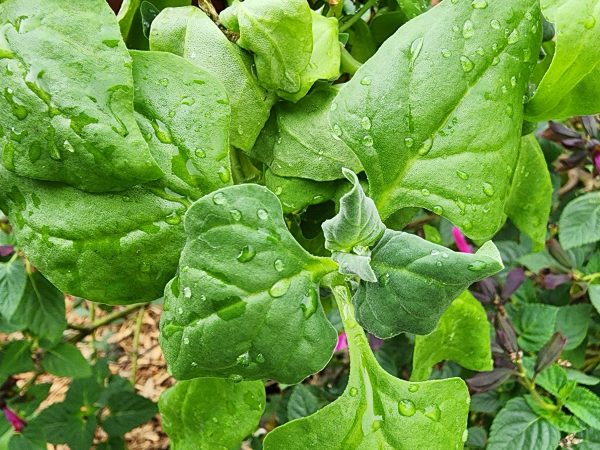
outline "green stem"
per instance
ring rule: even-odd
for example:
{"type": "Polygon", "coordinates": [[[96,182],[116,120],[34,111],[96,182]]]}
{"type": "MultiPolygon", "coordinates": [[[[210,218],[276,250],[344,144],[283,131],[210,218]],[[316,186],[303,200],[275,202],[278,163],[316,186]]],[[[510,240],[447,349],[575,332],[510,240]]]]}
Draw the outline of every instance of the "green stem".
{"type": "Polygon", "coordinates": [[[132,366],[130,379],[132,384],[135,386],[136,378],[137,374],[138,362],[139,340],[141,332],[141,328],[143,323],[143,319],[145,312],[145,308],[141,308],[138,312],[136,319],[135,330],[134,328],[133,344],[131,352],[131,356],[132,366]]]}
{"type": "Polygon", "coordinates": [[[358,61],[342,46],[341,51],[341,70],[343,73],[347,73],[351,75],[355,74],[362,64],[358,61]]]}
{"type": "Polygon", "coordinates": [[[522,384],[529,392],[536,403],[543,409],[549,411],[556,411],[560,409],[557,405],[550,403],[542,396],[539,393],[536,389],[535,381],[530,379],[527,375],[524,367],[521,361],[517,360],[515,363],[517,365],[522,384]]]}
{"type": "Polygon", "coordinates": [[[342,33],[350,28],[359,20],[360,20],[365,13],[376,4],[377,0],[369,0],[353,15],[346,21],[339,26],[339,32],[342,33]]]}
{"type": "MultiPolygon", "coordinates": [[[[72,343],[78,342],[88,335],[95,331],[97,329],[114,321],[127,316],[133,312],[146,306],[146,304],[132,304],[134,305],[129,305],[122,309],[111,313],[97,320],[86,326],[77,328],[80,332],[67,341],[72,343]]],[[[75,328],[72,324],[70,327],[75,328]]]]}

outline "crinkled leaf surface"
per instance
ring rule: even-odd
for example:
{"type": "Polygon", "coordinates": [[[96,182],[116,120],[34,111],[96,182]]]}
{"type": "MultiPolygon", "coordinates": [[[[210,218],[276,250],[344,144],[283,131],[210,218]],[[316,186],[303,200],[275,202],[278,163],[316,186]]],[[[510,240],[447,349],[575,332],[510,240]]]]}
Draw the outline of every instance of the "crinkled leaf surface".
{"type": "Polygon", "coordinates": [[[595,0],[541,0],[541,6],[545,17],[554,24],[556,32],[556,45],[551,64],[542,79],[532,99],[526,106],[526,115],[529,120],[536,121],[561,118],[576,115],[594,114],[600,112],[600,48],[597,43],[600,38],[600,3],[595,0]]]}
{"type": "Polygon", "coordinates": [[[316,88],[298,103],[280,102],[273,109],[271,119],[263,130],[250,155],[267,164],[273,173],[280,176],[304,178],[319,181],[329,181],[343,178],[342,168],[346,167],[358,173],[362,170],[362,166],[353,152],[346,144],[334,136],[327,125],[327,116],[333,100],[339,92],[337,88],[328,86],[316,88]]]}
{"type": "Polygon", "coordinates": [[[159,405],[163,426],[170,439],[172,450],[227,450],[238,447],[243,439],[256,430],[265,406],[265,390],[262,381],[250,381],[235,383],[229,380],[213,378],[201,378],[180,382],[160,395],[159,405]]]}
{"type": "Polygon", "coordinates": [[[350,377],[345,391],[337,400],[311,416],[289,422],[268,434],[264,442],[264,450],[303,450],[309,448],[317,448],[325,450],[344,450],[348,449],[365,450],[379,449],[392,450],[410,450],[419,449],[442,450],[462,448],[470,399],[464,381],[454,378],[418,383],[412,383],[393,377],[381,368],[373,355],[363,331],[354,320],[351,304],[347,303],[341,310],[350,350],[350,377]]]}
{"type": "Polygon", "coordinates": [[[306,70],[310,62],[313,49],[313,21],[310,7],[306,0],[290,0],[283,2],[276,0],[246,0],[237,5],[237,19],[239,26],[240,37],[237,44],[254,54],[256,70],[260,84],[270,90],[277,91],[279,96],[298,93],[302,87],[302,75],[306,70]]]}
{"type": "Polygon", "coordinates": [[[0,4],[0,69],[3,74],[0,78],[0,112],[3,118],[0,130],[3,149],[2,161],[5,167],[21,175],[44,180],[62,181],[82,189],[95,192],[122,190],[139,183],[159,178],[163,175],[150,154],[133,117],[133,84],[130,58],[123,42],[113,12],[104,0],[91,0],[85,3],[66,0],[37,0],[25,1],[9,0],[0,4]]]}
{"type": "Polygon", "coordinates": [[[192,201],[214,189],[231,183],[227,153],[229,107],[224,89],[214,77],[177,56],[158,52],[134,52],[134,70],[136,78],[136,101],[137,117],[153,152],[167,176],[151,184],[133,188],[123,193],[107,194],[91,194],[57,183],[40,182],[15,176],[0,167],[0,205],[8,213],[18,241],[31,261],[62,291],[103,303],[129,303],[152,300],[161,296],[166,283],[175,273],[180,252],[185,242],[181,218],[192,201]]]}
{"type": "Polygon", "coordinates": [[[285,224],[280,203],[275,195],[262,186],[248,184],[225,188],[202,198],[191,207],[184,220],[188,240],[180,259],[180,274],[165,288],[165,309],[161,321],[161,345],[172,373],[179,379],[213,376],[249,379],[273,378],[283,383],[295,383],[323,368],[330,358],[336,342],[336,332],[326,318],[319,300],[319,279],[338,268],[331,260],[311,256],[292,237],[285,224]]]}
{"type": "Polygon", "coordinates": [[[511,399],[493,420],[487,450],[547,450],[557,448],[561,436],[560,431],[544,419],[538,416],[532,411],[523,398],[519,397],[511,399]]]}
{"type": "Polygon", "coordinates": [[[394,231],[388,229],[371,254],[371,265],[378,279],[375,283],[361,282],[353,300],[357,310],[357,318],[363,327],[373,334],[381,338],[388,338],[403,332],[419,334],[428,334],[434,330],[443,313],[454,299],[471,284],[496,273],[503,268],[500,255],[492,242],[485,243],[475,254],[457,253],[408,233],[394,231]]]}
{"type": "Polygon", "coordinates": [[[592,192],[583,195],[569,202],[562,212],[559,223],[559,237],[562,248],[566,250],[581,246],[585,244],[594,243],[600,240],[600,192],[592,192]]]}
{"type": "Polygon", "coordinates": [[[344,174],[352,185],[352,189],[340,199],[339,213],[331,219],[324,222],[322,226],[326,241],[325,245],[328,250],[335,251],[351,252],[355,247],[367,248],[375,244],[382,236],[386,229],[380,217],[373,200],[367,197],[359,182],[357,175],[348,169],[342,169],[344,174]]]}
{"type": "Polygon", "coordinates": [[[540,44],[541,28],[539,5],[535,0],[488,2],[486,8],[473,8],[470,1],[446,1],[404,25],[360,68],[351,81],[342,88],[329,117],[333,131],[353,149],[361,161],[369,180],[370,192],[384,220],[401,208],[409,206],[424,207],[451,220],[473,239],[488,239],[499,229],[504,220],[504,208],[518,154],[522,123],[522,100],[540,44]]]}
{"type": "Polygon", "coordinates": [[[543,249],[546,237],[548,219],[552,204],[553,188],[546,162],[542,151],[534,135],[529,135],[521,139],[521,147],[513,181],[506,207],[506,214],[517,227],[531,238],[534,246],[533,250],[538,251],[543,249]]]}
{"type": "Polygon", "coordinates": [[[230,139],[231,145],[246,151],[250,150],[269,116],[270,109],[276,98],[259,86],[251,68],[253,62],[250,56],[227,39],[221,31],[199,8],[194,7],[166,8],[152,23],[150,46],[152,50],[171,52],[183,57],[218,78],[226,88],[232,110],[230,139]]]}
{"type": "Polygon", "coordinates": [[[442,316],[438,325],[432,333],[425,336],[416,336],[413,360],[413,372],[411,376],[412,380],[427,380],[431,373],[432,366],[444,360],[451,360],[468,369],[481,372],[493,370],[493,362],[491,357],[490,327],[484,307],[466,290],[456,299],[452,303],[442,316]]]}
{"type": "Polygon", "coordinates": [[[532,352],[540,350],[553,334],[559,308],[551,305],[541,304],[523,304],[520,308],[510,315],[514,326],[518,333],[518,344],[521,349],[532,352]]]}

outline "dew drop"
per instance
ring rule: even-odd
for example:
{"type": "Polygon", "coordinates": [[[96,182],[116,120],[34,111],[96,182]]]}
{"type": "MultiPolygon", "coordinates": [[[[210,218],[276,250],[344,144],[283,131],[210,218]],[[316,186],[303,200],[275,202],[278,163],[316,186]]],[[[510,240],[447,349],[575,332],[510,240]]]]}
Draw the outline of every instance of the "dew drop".
{"type": "Polygon", "coordinates": [[[379,277],[378,282],[380,286],[384,287],[388,285],[390,280],[390,276],[389,273],[385,273],[379,277]]]}
{"type": "Polygon", "coordinates": [[[231,175],[230,171],[227,167],[221,166],[218,171],[218,175],[222,182],[224,183],[228,183],[231,179],[231,175]]]}
{"type": "Polygon", "coordinates": [[[372,125],[370,120],[369,117],[365,116],[361,119],[361,124],[362,128],[366,130],[370,130],[372,125]]]}
{"type": "Polygon", "coordinates": [[[422,195],[424,196],[428,196],[430,195],[430,191],[428,189],[424,188],[421,191],[422,195]]]}
{"type": "Polygon", "coordinates": [[[256,255],[256,251],[252,245],[247,245],[242,248],[242,249],[237,257],[237,261],[244,263],[251,261],[256,255]]]}
{"type": "Polygon", "coordinates": [[[261,208],[257,210],[257,217],[261,220],[267,220],[269,216],[267,211],[266,210],[261,208]]]}
{"type": "Polygon", "coordinates": [[[181,217],[176,213],[178,212],[172,212],[170,215],[165,218],[165,222],[170,225],[177,225],[181,223],[181,217]]]}
{"type": "Polygon", "coordinates": [[[516,76],[512,76],[510,80],[511,85],[512,87],[516,87],[517,83],[517,79],[516,76]]]}
{"type": "Polygon", "coordinates": [[[164,78],[160,79],[160,84],[165,87],[167,87],[169,84],[169,80],[167,78],[164,78]]]}
{"type": "Polygon", "coordinates": [[[189,299],[190,298],[192,297],[192,292],[190,287],[185,287],[183,290],[184,297],[189,299]]]}
{"type": "Polygon", "coordinates": [[[486,182],[484,182],[483,185],[483,190],[484,194],[490,197],[494,195],[495,191],[493,187],[490,183],[486,182]]]}
{"type": "Polygon", "coordinates": [[[310,288],[304,297],[300,305],[303,312],[304,318],[307,319],[311,317],[317,310],[319,305],[319,297],[318,293],[315,288],[310,288]]]}
{"type": "Polygon", "coordinates": [[[237,222],[241,220],[242,216],[242,213],[238,210],[234,209],[230,211],[231,217],[232,215],[233,220],[237,222]]]}
{"type": "Polygon", "coordinates": [[[238,383],[242,381],[243,381],[243,379],[242,375],[236,374],[231,374],[228,379],[234,383],[238,383]]]}
{"type": "Polygon", "coordinates": [[[218,192],[214,194],[212,198],[213,199],[213,203],[217,205],[225,205],[223,204],[227,203],[227,199],[223,193],[219,192],[218,192]]]}
{"type": "Polygon", "coordinates": [[[414,139],[410,137],[406,137],[404,140],[405,146],[408,148],[412,148],[414,144],[414,139]]]}
{"type": "Polygon", "coordinates": [[[461,65],[464,72],[467,73],[473,70],[474,66],[473,62],[466,56],[462,55],[460,58],[461,65]]]}
{"type": "Polygon", "coordinates": [[[237,364],[243,367],[247,367],[250,365],[251,359],[249,352],[246,352],[238,356],[236,360],[237,364]]]}
{"type": "Polygon", "coordinates": [[[492,19],[490,23],[491,27],[496,30],[500,30],[501,28],[501,23],[496,19],[492,19]]]}
{"type": "Polygon", "coordinates": [[[332,102],[331,106],[330,107],[330,111],[336,111],[338,107],[338,104],[336,102],[332,102]]]}
{"type": "Polygon", "coordinates": [[[433,212],[436,214],[441,216],[444,212],[444,210],[442,206],[437,205],[433,207],[433,212]]]}
{"type": "Polygon", "coordinates": [[[533,14],[532,16],[531,12],[527,11],[525,14],[525,18],[530,21],[533,19],[533,14]]]}
{"type": "Polygon", "coordinates": [[[410,400],[408,399],[403,399],[405,400],[401,400],[398,404],[398,410],[400,414],[404,416],[409,417],[413,416],[416,412],[416,407],[414,403],[410,400]]]}
{"type": "Polygon", "coordinates": [[[424,415],[430,419],[434,421],[439,421],[441,417],[441,411],[438,405],[435,404],[427,406],[424,410],[424,415]]]}
{"type": "Polygon", "coordinates": [[[352,397],[356,397],[358,394],[358,389],[356,387],[352,387],[349,391],[349,395],[352,397]]]}
{"type": "Polygon", "coordinates": [[[452,55],[452,52],[448,49],[445,48],[441,50],[441,52],[443,57],[448,58],[452,55]]]}
{"type": "Polygon", "coordinates": [[[190,341],[188,337],[185,337],[183,340],[183,344],[185,345],[189,345],[190,341]]]}
{"type": "Polygon", "coordinates": [[[463,222],[462,226],[465,231],[469,231],[471,230],[473,226],[471,221],[468,219],[467,219],[463,222]]]}
{"type": "Polygon", "coordinates": [[[206,157],[206,155],[205,151],[199,149],[195,151],[195,156],[202,159],[206,157]]]}
{"type": "Polygon", "coordinates": [[[492,65],[495,66],[499,64],[500,60],[500,58],[496,56],[495,56],[492,61],[492,65]]]}
{"type": "Polygon", "coordinates": [[[475,272],[479,272],[486,269],[487,267],[487,263],[483,261],[478,260],[468,265],[468,269],[475,272]]]}
{"type": "Polygon", "coordinates": [[[465,172],[460,170],[457,170],[456,173],[458,177],[462,180],[466,180],[465,181],[469,179],[469,175],[465,172]]]}
{"type": "Polygon", "coordinates": [[[262,353],[258,353],[255,358],[256,362],[260,364],[261,364],[265,362],[265,358],[263,354],[262,353]]]}
{"type": "Polygon", "coordinates": [[[430,253],[431,255],[432,256],[436,256],[440,254],[439,250],[435,249],[433,249],[433,251],[432,249],[430,253]]]}
{"type": "Polygon", "coordinates": [[[471,6],[475,9],[485,9],[488,5],[487,0],[473,0],[471,4],[471,6]]]}
{"type": "Polygon", "coordinates": [[[519,33],[517,29],[514,29],[510,34],[508,37],[508,44],[516,44],[519,40],[519,33]]]}
{"type": "Polygon", "coordinates": [[[422,37],[414,40],[411,45],[410,52],[409,70],[413,70],[416,60],[420,54],[421,50],[422,50],[423,44],[424,39],[422,37]]]}
{"type": "Polygon", "coordinates": [[[589,16],[583,23],[583,24],[586,29],[592,29],[596,24],[596,18],[593,16],[589,16]]]}
{"type": "Polygon", "coordinates": [[[472,21],[468,19],[464,22],[462,34],[465,39],[467,39],[473,37],[474,33],[474,27],[472,21]]]}
{"type": "Polygon", "coordinates": [[[280,259],[276,259],[274,262],[274,267],[276,271],[281,272],[285,269],[285,263],[280,259]]]}
{"type": "Polygon", "coordinates": [[[373,137],[369,135],[365,135],[362,139],[362,144],[365,146],[370,147],[374,145],[373,137]]]}
{"type": "Polygon", "coordinates": [[[418,391],[420,386],[417,384],[410,384],[408,387],[408,391],[412,393],[414,393],[418,391]]]}
{"type": "Polygon", "coordinates": [[[367,86],[371,85],[372,81],[372,80],[369,76],[365,76],[360,80],[360,84],[366,86],[367,86]]]}
{"type": "Polygon", "coordinates": [[[342,131],[341,127],[337,124],[334,124],[333,127],[333,136],[337,139],[339,139],[342,135],[342,131]]]}
{"type": "Polygon", "coordinates": [[[460,211],[460,215],[464,215],[466,210],[466,206],[464,202],[460,199],[456,199],[455,202],[460,211]]]}
{"type": "Polygon", "coordinates": [[[276,298],[281,297],[287,293],[290,287],[291,283],[290,279],[285,278],[278,281],[269,289],[269,293],[271,297],[276,298]]]}
{"type": "Polygon", "coordinates": [[[424,156],[428,154],[432,148],[433,146],[433,140],[432,138],[428,138],[428,139],[424,141],[418,151],[419,156],[424,156]]]}

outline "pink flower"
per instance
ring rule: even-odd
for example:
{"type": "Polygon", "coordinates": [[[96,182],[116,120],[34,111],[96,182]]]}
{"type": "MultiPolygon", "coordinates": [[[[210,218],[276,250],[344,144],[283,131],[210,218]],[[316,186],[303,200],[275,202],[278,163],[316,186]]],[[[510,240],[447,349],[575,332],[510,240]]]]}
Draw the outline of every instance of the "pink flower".
{"type": "Polygon", "coordinates": [[[338,339],[337,344],[334,351],[337,352],[346,349],[348,346],[347,336],[345,332],[341,332],[338,336],[338,339]]]}
{"type": "Polygon", "coordinates": [[[473,251],[471,247],[467,242],[466,238],[465,237],[462,233],[457,227],[452,227],[452,231],[457,247],[460,252],[467,253],[473,253],[473,251]]]}
{"type": "Polygon", "coordinates": [[[598,173],[600,173],[600,151],[596,151],[594,154],[593,158],[594,164],[598,173]]]}
{"type": "Polygon", "coordinates": [[[15,413],[6,406],[5,405],[2,409],[5,416],[7,420],[12,426],[15,432],[21,432],[26,425],[26,421],[22,419],[15,413]]]}

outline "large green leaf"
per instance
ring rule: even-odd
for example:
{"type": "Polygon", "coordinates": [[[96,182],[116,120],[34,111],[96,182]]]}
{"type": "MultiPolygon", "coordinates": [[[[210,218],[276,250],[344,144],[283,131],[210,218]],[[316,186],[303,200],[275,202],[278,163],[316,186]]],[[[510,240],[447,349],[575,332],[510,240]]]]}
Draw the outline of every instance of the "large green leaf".
{"type": "Polygon", "coordinates": [[[280,203],[275,195],[262,186],[248,184],[225,188],[202,198],[191,207],[184,220],[188,240],[180,259],[180,274],[165,288],[165,309],[161,322],[161,345],[172,373],[178,379],[213,376],[247,379],[273,378],[285,383],[295,383],[323,368],[330,358],[336,341],[336,332],[325,316],[319,300],[319,279],[338,268],[331,260],[311,256],[293,239],[285,224],[280,203]]]}
{"type": "Polygon", "coordinates": [[[253,53],[259,82],[267,89],[275,91],[284,98],[291,94],[296,94],[302,89],[302,74],[309,66],[313,49],[313,26],[311,10],[306,0],[290,0],[283,2],[276,0],[247,0],[237,5],[237,21],[239,25],[240,37],[237,44],[253,53]]]}
{"type": "Polygon", "coordinates": [[[562,248],[566,250],[584,245],[585,244],[594,243],[600,240],[600,192],[592,192],[581,196],[569,202],[562,212],[559,223],[559,237],[562,248]]]}
{"type": "Polygon", "coordinates": [[[47,350],[41,362],[42,368],[47,372],[61,377],[80,378],[86,378],[92,375],[90,366],[78,348],[72,344],[68,343],[62,343],[47,350]]]}
{"type": "Polygon", "coordinates": [[[522,124],[522,101],[541,40],[540,12],[537,0],[485,2],[486,8],[473,8],[470,1],[445,1],[401,27],[358,71],[350,82],[343,87],[330,114],[333,133],[341,138],[356,152],[369,178],[370,192],[385,220],[396,211],[406,206],[420,206],[444,216],[461,227],[468,236],[479,239],[488,239],[499,229],[504,220],[504,209],[518,155],[522,124]]]}
{"type": "Polygon", "coordinates": [[[590,428],[583,433],[580,437],[582,438],[583,442],[578,445],[578,450],[600,450],[600,430],[590,428]]]}
{"type": "Polygon", "coordinates": [[[228,40],[217,26],[199,9],[195,7],[167,8],[154,20],[151,31],[150,46],[152,50],[167,51],[182,56],[213,75],[223,83],[229,96],[232,112],[230,134],[231,145],[246,151],[250,150],[269,116],[270,109],[276,98],[261,88],[252,72],[252,58],[246,53],[228,40]]]}
{"type": "Polygon", "coordinates": [[[375,283],[362,281],[353,299],[357,309],[357,317],[362,326],[375,335],[382,338],[388,338],[403,332],[419,334],[428,334],[434,330],[440,318],[452,301],[471,284],[496,273],[504,267],[497,249],[491,241],[483,245],[476,254],[457,253],[408,233],[393,231],[388,229],[371,254],[371,265],[378,279],[375,283]]]}
{"type": "Polygon", "coordinates": [[[511,399],[495,418],[491,428],[487,449],[492,450],[547,450],[557,448],[561,436],[559,430],[552,425],[546,420],[538,416],[532,411],[523,398],[519,397],[511,399]]]}
{"type": "Polygon", "coordinates": [[[513,223],[524,233],[532,239],[534,252],[543,249],[546,238],[548,217],[551,211],[553,188],[550,176],[542,150],[533,134],[521,139],[521,145],[517,164],[509,197],[506,206],[506,213],[513,223]]]}
{"type": "Polygon", "coordinates": [[[600,48],[597,43],[600,38],[600,3],[595,0],[541,0],[541,6],[545,17],[554,24],[556,31],[556,45],[551,64],[542,79],[532,99],[526,106],[526,115],[529,120],[538,121],[556,118],[565,118],[569,116],[592,114],[600,112],[600,48]]]}
{"type": "Polygon", "coordinates": [[[490,327],[484,307],[466,290],[456,299],[451,304],[441,318],[436,329],[431,334],[424,336],[416,336],[411,380],[427,380],[431,374],[432,366],[444,360],[451,360],[470,370],[481,371],[490,371],[494,368],[491,356],[490,327]]]}
{"type": "Polygon", "coordinates": [[[132,429],[148,421],[156,414],[157,410],[156,404],[149,399],[135,393],[127,392],[117,392],[109,397],[108,402],[109,414],[103,417],[102,427],[110,436],[120,436],[132,429]]]}
{"type": "Polygon", "coordinates": [[[6,168],[24,176],[45,180],[62,181],[85,190],[95,192],[122,190],[142,182],[160,178],[162,174],[152,157],[135,122],[133,112],[133,84],[130,58],[121,37],[114,14],[104,0],[91,0],[85,3],[66,0],[8,0],[0,4],[0,72],[0,88],[5,94],[0,98],[2,161],[6,168]]]}
{"type": "Polygon", "coordinates": [[[347,145],[332,135],[327,124],[327,116],[333,100],[338,92],[338,88],[326,86],[314,89],[310,94],[297,103],[280,102],[273,108],[272,117],[262,132],[250,155],[267,164],[272,172],[278,176],[302,178],[319,181],[329,181],[343,178],[341,169],[345,167],[358,173],[363,170],[356,156],[347,145]]]}
{"type": "Polygon", "coordinates": [[[61,184],[34,181],[14,176],[0,167],[0,207],[8,213],[18,241],[31,261],[62,291],[103,303],[131,303],[150,300],[160,297],[168,280],[173,277],[185,238],[181,218],[192,201],[218,187],[231,183],[227,150],[229,112],[224,89],[214,77],[178,56],[156,52],[133,52],[136,84],[136,116],[160,165],[166,174],[161,180],[117,194],[89,194],[61,184]]]}
{"type": "Polygon", "coordinates": [[[309,448],[328,450],[352,449],[361,450],[381,449],[388,450],[412,450],[416,449],[443,450],[461,448],[466,437],[466,425],[469,402],[469,395],[463,380],[456,378],[418,383],[412,383],[392,377],[380,367],[370,349],[365,334],[355,321],[350,301],[348,297],[339,304],[348,338],[351,360],[349,381],[344,393],[337,400],[311,416],[289,422],[268,434],[264,442],[264,450],[303,450],[309,448]]]}
{"type": "Polygon", "coordinates": [[[265,406],[265,390],[262,381],[254,381],[234,383],[228,380],[212,378],[202,378],[186,381],[181,381],[161,395],[159,405],[163,426],[170,439],[172,450],[227,450],[239,447],[241,441],[256,429],[265,406]]]}

